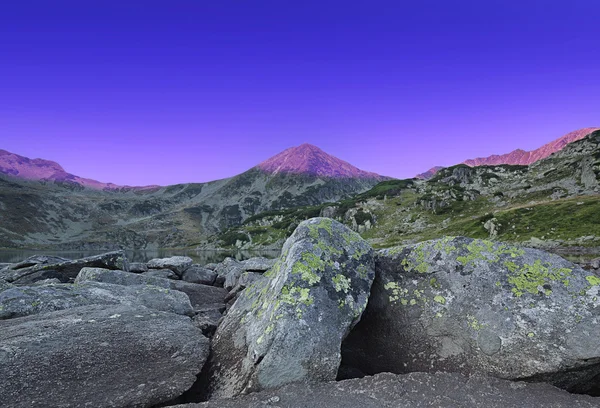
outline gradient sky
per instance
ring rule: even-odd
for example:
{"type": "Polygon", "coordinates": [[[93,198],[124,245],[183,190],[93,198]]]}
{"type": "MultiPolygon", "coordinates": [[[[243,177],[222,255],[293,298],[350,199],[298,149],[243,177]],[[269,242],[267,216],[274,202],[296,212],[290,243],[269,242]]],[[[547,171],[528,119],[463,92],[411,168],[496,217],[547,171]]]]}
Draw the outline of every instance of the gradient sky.
{"type": "Polygon", "coordinates": [[[30,157],[40,157],[57,161],[70,173],[107,182],[135,185],[206,181],[235,175],[290,146],[308,142],[363,169],[401,178],[410,177],[435,165],[451,165],[468,158],[506,152],[516,148],[533,149],[574,129],[600,125],[600,6],[599,0],[486,0],[352,1],[114,0],[19,0],[0,3],[0,148],[30,157]]]}

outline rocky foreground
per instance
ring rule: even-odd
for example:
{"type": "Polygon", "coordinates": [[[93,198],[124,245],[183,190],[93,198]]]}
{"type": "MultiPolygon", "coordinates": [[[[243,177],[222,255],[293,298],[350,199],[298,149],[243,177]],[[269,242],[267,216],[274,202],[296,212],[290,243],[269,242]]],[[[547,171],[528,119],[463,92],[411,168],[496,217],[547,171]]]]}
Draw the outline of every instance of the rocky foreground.
{"type": "Polygon", "coordinates": [[[489,241],[452,237],[376,252],[356,233],[330,218],[315,218],[301,223],[284,245],[280,259],[255,258],[240,262],[229,258],[219,264],[197,265],[188,257],[157,258],[147,263],[129,263],[121,251],[77,260],[37,255],[21,263],[0,265],[0,405],[8,407],[160,407],[177,405],[183,407],[400,407],[442,406],[539,407],[600,407],[600,351],[600,278],[594,270],[585,270],[553,254],[489,241]]]}

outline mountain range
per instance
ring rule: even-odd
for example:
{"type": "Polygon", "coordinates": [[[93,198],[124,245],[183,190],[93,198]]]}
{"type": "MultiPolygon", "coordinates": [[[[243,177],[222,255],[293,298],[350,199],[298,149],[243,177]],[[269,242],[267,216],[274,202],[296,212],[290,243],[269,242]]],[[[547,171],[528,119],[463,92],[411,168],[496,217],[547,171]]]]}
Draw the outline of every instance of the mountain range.
{"type": "Polygon", "coordinates": [[[387,178],[376,174],[363,171],[308,144],[287,150],[234,177],[205,183],[196,183],[167,186],[130,187],[98,182],[69,174],[57,163],[39,159],[32,159],[5,152],[0,157],[0,247],[43,247],[61,249],[112,249],[116,247],[141,248],[179,247],[201,242],[206,237],[242,223],[246,219],[260,212],[337,201],[365,191],[387,178]]]}
{"type": "MultiPolygon", "coordinates": [[[[482,211],[495,211],[496,206],[524,205],[526,199],[560,200],[583,195],[596,197],[591,201],[597,202],[600,152],[596,143],[598,132],[589,133],[595,128],[586,128],[569,134],[531,152],[515,151],[509,154],[474,160],[449,168],[436,168],[428,174],[429,180],[397,180],[361,170],[309,144],[292,147],[234,177],[205,183],[194,183],[165,186],[131,187],[99,182],[69,174],[57,163],[41,159],[31,159],[0,150],[0,247],[11,248],[74,249],[150,249],[183,247],[220,248],[225,247],[278,248],[299,221],[311,216],[322,215],[340,219],[379,243],[397,243],[400,236],[426,238],[436,235],[422,233],[442,225],[453,225],[453,219],[463,222],[474,217],[482,211]],[[376,200],[400,196],[408,201],[384,201],[376,200]],[[440,218],[450,210],[453,217],[440,218]]],[[[469,231],[456,227],[453,231],[468,235],[469,231]]],[[[595,216],[592,212],[587,218],[592,224],[595,216]]],[[[587,207],[568,208],[576,212],[587,207]]],[[[532,235],[525,231],[520,237],[532,235]]]]}
{"type": "MultiPolygon", "coordinates": [[[[551,142],[546,144],[539,148],[531,151],[526,151],[518,149],[506,154],[496,155],[465,160],[462,163],[472,167],[486,165],[498,165],[502,164],[515,165],[528,165],[547,157],[561,150],[568,144],[581,139],[591,133],[600,128],[595,128],[591,127],[577,130],[569,133],[551,142]]],[[[444,167],[436,166],[427,171],[416,176],[418,179],[429,179],[444,167]]]]}
{"type": "Polygon", "coordinates": [[[317,215],[336,219],[358,232],[374,246],[382,248],[415,243],[447,236],[466,236],[474,238],[484,238],[561,251],[598,254],[600,247],[600,130],[597,130],[547,156],[528,165],[506,164],[471,166],[463,164],[440,169],[430,179],[385,180],[367,191],[337,202],[259,213],[245,220],[241,225],[233,227],[212,238],[214,245],[224,245],[231,242],[227,237],[236,237],[236,243],[245,248],[270,247],[281,241],[291,227],[306,219],[317,215]]]}

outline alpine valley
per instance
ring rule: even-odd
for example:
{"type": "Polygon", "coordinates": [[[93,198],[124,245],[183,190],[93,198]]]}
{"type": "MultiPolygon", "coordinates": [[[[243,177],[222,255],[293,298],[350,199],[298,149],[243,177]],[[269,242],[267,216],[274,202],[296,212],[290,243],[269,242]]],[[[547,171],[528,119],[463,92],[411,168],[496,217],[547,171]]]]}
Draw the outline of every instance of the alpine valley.
{"type": "Polygon", "coordinates": [[[358,232],[375,247],[386,247],[454,235],[494,239],[531,246],[569,250],[600,247],[600,131],[596,128],[586,128],[568,134],[532,152],[517,150],[508,154],[476,159],[448,168],[435,168],[412,179],[398,180],[361,170],[308,144],[288,149],[235,177],[206,183],[140,187],[118,186],[71,175],[56,163],[40,159],[33,160],[0,150],[0,247],[56,249],[154,249],[159,248],[240,249],[279,249],[301,221],[318,216],[336,219],[358,232]]]}

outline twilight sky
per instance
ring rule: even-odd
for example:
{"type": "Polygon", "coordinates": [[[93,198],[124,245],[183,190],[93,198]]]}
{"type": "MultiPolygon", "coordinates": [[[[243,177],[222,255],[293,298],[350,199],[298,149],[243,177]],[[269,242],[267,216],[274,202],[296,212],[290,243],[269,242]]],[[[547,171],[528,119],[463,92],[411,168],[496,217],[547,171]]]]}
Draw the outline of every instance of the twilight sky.
{"type": "Polygon", "coordinates": [[[516,148],[533,149],[574,129],[600,125],[600,6],[599,0],[429,0],[409,1],[347,0],[343,1],[125,0],[19,0],[0,3],[0,147],[18,154],[54,160],[76,175],[119,184],[140,185],[206,181],[236,175],[286,148],[308,142],[363,169],[400,178],[411,177],[436,165],[451,165],[468,158],[506,152],[516,148]]]}

